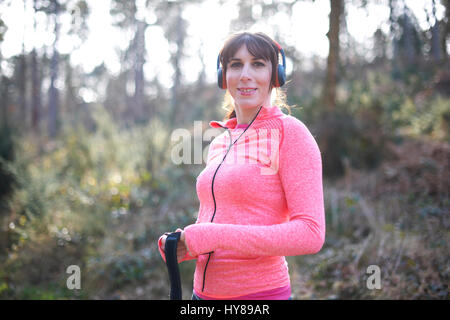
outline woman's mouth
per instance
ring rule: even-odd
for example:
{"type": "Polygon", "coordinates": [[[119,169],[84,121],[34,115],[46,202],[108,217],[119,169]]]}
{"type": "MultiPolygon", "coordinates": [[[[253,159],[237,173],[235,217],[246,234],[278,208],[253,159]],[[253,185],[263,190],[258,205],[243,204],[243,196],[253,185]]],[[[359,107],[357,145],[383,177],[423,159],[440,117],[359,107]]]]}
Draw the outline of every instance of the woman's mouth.
{"type": "Polygon", "coordinates": [[[250,96],[254,94],[256,92],[257,88],[238,88],[237,90],[239,91],[241,95],[246,96],[250,96]]]}

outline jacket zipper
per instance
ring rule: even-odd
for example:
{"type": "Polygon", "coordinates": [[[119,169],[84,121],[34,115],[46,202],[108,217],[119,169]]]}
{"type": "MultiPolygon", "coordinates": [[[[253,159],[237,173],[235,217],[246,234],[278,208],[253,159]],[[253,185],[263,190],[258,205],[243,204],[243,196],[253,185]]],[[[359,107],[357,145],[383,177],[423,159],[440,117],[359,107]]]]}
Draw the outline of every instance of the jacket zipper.
{"type": "MultiPolygon", "coordinates": [[[[221,166],[232,147],[237,141],[245,132],[250,126],[256,118],[263,107],[261,106],[254,118],[237,139],[232,143],[232,136],[230,131],[229,128],[221,126],[223,127],[221,128],[225,128],[229,134],[230,138],[230,143],[228,148],[222,160],[216,169],[216,170],[213,176],[211,187],[212,195],[214,203],[214,211],[210,222],[213,222],[216,212],[216,203],[214,193],[214,181],[217,173],[220,167],[221,166]]],[[[203,277],[202,292],[204,291],[205,283],[206,272],[211,256],[214,251],[212,251],[206,254],[208,254],[208,259],[205,266],[204,271],[203,277]]]]}
{"type": "MultiPolygon", "coordinates": [[[[213,176],[211,188],[213,200],[214,202],[214,211],[211,219],[210,222],[213,222],[216,212],[216,203],[214,193],[214,181],[217,173],[220,167],[225,159],[233,144],[231,143],[232,139],[231,133],[229,129],[225,127],[230,136],[230,144],[227,151],[224,156],[222,160],[216,169],[216,170],[213,176]]],[[[208,259],[205,266],[204,270],[203,279],[202,292],[204,291],[205,283],[206,272],[211,256],[211,255],[214,251],[208,253],[208,259]]]]}

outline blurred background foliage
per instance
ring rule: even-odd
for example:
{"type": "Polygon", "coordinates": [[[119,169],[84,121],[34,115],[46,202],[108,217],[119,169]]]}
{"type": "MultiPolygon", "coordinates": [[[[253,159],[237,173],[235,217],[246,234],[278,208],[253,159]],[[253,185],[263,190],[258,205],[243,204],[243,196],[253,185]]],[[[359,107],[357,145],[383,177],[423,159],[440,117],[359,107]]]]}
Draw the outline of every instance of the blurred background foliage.
{"type": "MultiPolygon", "coordinates": [[[[157,240],[161,234],[194,223],[199,204],[195,188],[196,178],[205,164],[173,164],[171,132],[182,127],[194,133],[194,121],[201,120],[206,130],[208,121],[224,117],[221,105],[223,93],[205,79],[205,63],[197,81],[185,82],[183,59],[189,38],[185,28],[189,23],[182,14],[189,5],[201,5],[206,1],[112,1],[109,10],[117,26],[129,31],[131,42],[120,54],[121,71],[113,74],[102,63],[88,73],[70,62],[70,55],[58,54],[57,43],[61,32],[73,33],[82,44],[89,32],[86,22],[90,12],[89,2],[80,0],[34,1],[23,2],[33,8],[34,15],[44,15],[55,36],[53,43],[6,58],[0,53],[0,299],[168,299],[168,275],[157,248],[157,240]],[[169,62],[173,69],[172,87],[166,88],[157,79],[144,79],[144,63],[148,58],[144,44],[148,23],[137,14],[139,6],[155,16],[154,24],[161,27],[172,48],[169,62]],[[68,290],[66,268],[73,263],[81,268],[81,290],[68,290]],[[58,18],[65,14],[72,18],[71,29],[61,29],[58,18]],[[96,99],[84,99],[85,90],[100,91],[96,99]]],[[[330,5],[329,54],[326,60],[317,57],[305,58],[293,47],[285,47],[287,55],[295,63],[286,88],[288,103],[295,106],[291,113],[306,124],[316,139],[322,152],[327,226],[327,239],[323,248],[317,255],[288,257],[294,299],[448,299],[449,267],[448,233],[449,221],[450,162],[449,129],[450,114],[449,21],[449,1],[430,1],[432,10],[427,12],[429,28],[422,28],[405,1],[391,0],[382,2],[390,11],[388,33],[378,29],[372,36],[370,49],[360,50],[346,29],[347,7],[367,7],[372,1],[331,0],[330,5]],[[381,267],[382,290],[368,290],[366,268],[372,263],[381,267]],[[438,4],[446,10],[441,20],[435,16],[438,4]]],[[[249,27],[279,11],[290,12],[297,1],[242,1],[237,2],[239,12],[229,32],[249,27]],[[255,18],[255,5],[261,9],[255,18]]],[[[195,263],[191,261],[180,264],[185,298],[189,300],[195,263]]],[[[8,28],[0,14],[0,45],[8,28]]],[[[283,45],[285,35],[275,32],[277,40],[283,45]]],[[[1,1],[2,6],[10,6],[12,1],[1,1]]],[[[203,149],[210,141],[203,141],[203,149]]]]}

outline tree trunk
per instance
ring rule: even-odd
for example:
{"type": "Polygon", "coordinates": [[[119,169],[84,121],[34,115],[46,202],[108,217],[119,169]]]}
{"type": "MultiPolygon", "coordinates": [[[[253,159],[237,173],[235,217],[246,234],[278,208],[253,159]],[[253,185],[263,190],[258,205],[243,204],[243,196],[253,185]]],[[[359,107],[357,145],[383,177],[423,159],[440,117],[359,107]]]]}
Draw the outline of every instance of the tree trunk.
{"type": "Polygon", "coordinates": [[[324,104],[326,109],[331,110],[336,107],[336,95],[337,73],[339,62],[339,44],[340,22],[344,4],[342,0],[330,0],[331,9],[329,23],[329,30],[327,34],[329,41],[329,53],[327,61],[327,68],[324,91],[324,104]]]}
{"type": "Polygon", "coordinates": [[[144,69],[143,71],[145,60],[145,32],[147,25],[145,21],[136,20],[137,30],[135,36],[135,43],[134,80],[135,84],[134,99],[134,107],[135,109],[133,113],[136,118],[134,120],[142,120],[144,116],[144,69]]]}
{"type": "Polygon", "coordinates": [[[39,127],[41,111],[41,79],[40,81],[38,62],[36,48],[31,53],[31,69],[32,91],[31,101],[32,113],[32,118],[31,122],[33,131],[37,134],[39,134],[39,127]]]}
{"type": "Polygon", "coordinates": [[[434,59],[435,63],[441,61],[442,56],[441,53],[440,40],[439,21],[437,20],[436,13],[436,7],[435,0],[433,0],[432,3],[432,13],[434,20],[434,24],[432,28],[432,32],[431,47],[432,55],[434,59]]]}
{"type": "Polygon", "coordinates": [[[79,105],[76,96],[76,88],[74,84],[74,71],[70,63],[70,59],[65,60],[65,94],[64,109],[61,110],[64,115],[68,118],[71,125],[74,129],[79,123],[79,112],[80,114],[79,105]]]}
{"type": "MultiPolygon", "coordinates": [[[[39,127],[41,111],[41,79],[40,81],[38,62],[36,49],[34,47],[31,53],[31,89],[31,124],[33,132],[38,135],[39,133],[39,127]]],[[[34,0],[33,6],[34,8],[34,25],[33,30],[36,34],[36,26],[37,0],[34,0]]]]}
{"type": "Polygon", "coordinates": [[[10,118],[8,113],[9,99],[9,92],[10,80],[6,77],[4,76],[2,72],[0,72],[0,99],[1,119],[1,123],[0,125],[3,127],[8,127],[9,125],[9,118],[10,118]]]}
{"type": "Polygon", "coordinates": [[[403,50],[404,50],[404,56],[406,60],[408,66],[412,66],[414,63],[416,59],[414,44],[414,31],[410,16],[409,15],[409,11],[405,4],[404,11],[404,16],[403,14],[404,20],[404,40],[405,42],[403,50]]]}
{"type": "Polygon", "coordinates": [[[55,0],[54,3],[55,7],[54,18],[54,33],[55,37],[53,45],[53,54],[50,63],[50,78],[49,101],[49,134],[52,138],[56,136],[58,131],[58,122],[59,100],[59,94],[58,90],[55,85],[58,75],[59,54],[57,48],[57,44],[59,36],[59,24],[58,17],[59,5],[57,0],[55,0]]]}
{"type": "Polygon", "coordinates": [[[445,6],[445,17],[441,20],[444,26],[443,28],[441,40],[441,47],[443,50],[443,57],[446,61],[448,59],[447,42],[448,36],[450,32],[450,0],[444,0],[446,1],[441,1],[441,4],[445,6]]]}
{"type": "Polygon", "coordinates": [[[327,34],[329,41],[329,53],[327,61],[327,66],[323,97],[324,107],[322,110],[321,122],[317,129],[318,141],[323,154],[324,161],[323,165],[324,173],[329,176],[342,174],[342,159],[340,158],[339,141],[339,121],[337,116],[339,112],[336,107],[336,97],[337,75],[339,63],[339,38],[341,21],[341,17],[343,13],[344,5],[343,0],[330,0],[330,4],[331,8],[329,22],[329,30],[327,34]]]}
{"type": "MultiPolygon", "coordinates": [[[[19,90],[20,96],[19,95],[20,103],[20,119],[22,119],[21,124],[22,127],[28,129],[28,115],[27,92],[27,82],[28,84],[27,75],[28,66],[27,63],[27,56],[25,50],[25,36],[26,30],[25,23],[23,27],[22,50],[22,54],[20,60],[19,90]]],[[[26,13],[26,1],[23,1],[23,9],[26,13]]]]}
{"type": "Polygon", "coordinates": [[[178,10],[177,15],[178,19],[176,21],[176,34],[177,36],[176,41],[177,49],[173,56],[172,61],[175,72],[174,76],[173,85],[171,89],[172,93],[171,106],[171,110],[170,125],[172,129],[176,127],[177,121],[177,116],[179,116],[179,110],[180,106],[179,99],[179,89],[181,82],[181,76],[182,76],[180,64],[181,58],[183,54],[184,36],[183,28],[184,24],[184,21],[181,16],[182,12],[182,7],[179,3],[176,10],[178,10]]]}
{"type": "Polygon", "coordinates": [[[18,85],[19,93],[19,99],[20,109],[19,120],[20,118],[19,124],[23,129],[27,128],[27,123],[28,119],[27,114],[28,110],[27,105],[27,64],[25,51],[23,46],[21,57],[20,55],[19,74],[19,81],[18,85]]]}

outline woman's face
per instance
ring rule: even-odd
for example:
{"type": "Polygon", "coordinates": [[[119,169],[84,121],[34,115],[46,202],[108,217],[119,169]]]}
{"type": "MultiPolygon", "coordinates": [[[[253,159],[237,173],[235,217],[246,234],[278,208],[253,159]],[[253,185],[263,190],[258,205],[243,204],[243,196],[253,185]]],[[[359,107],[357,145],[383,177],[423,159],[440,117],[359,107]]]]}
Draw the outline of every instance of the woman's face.
{"type": "Polygon", "coordinates": [[[227,87],[236,105],[242,108],[250,108],[265,105],[270,106],[270,94],[269,90],[271,81],[272,71],[272,62],[261,59],[257,59],[252,55],[250,53],[244,44],[235,54],[228,63],[226,71],[226,75],[227,87]]]}

